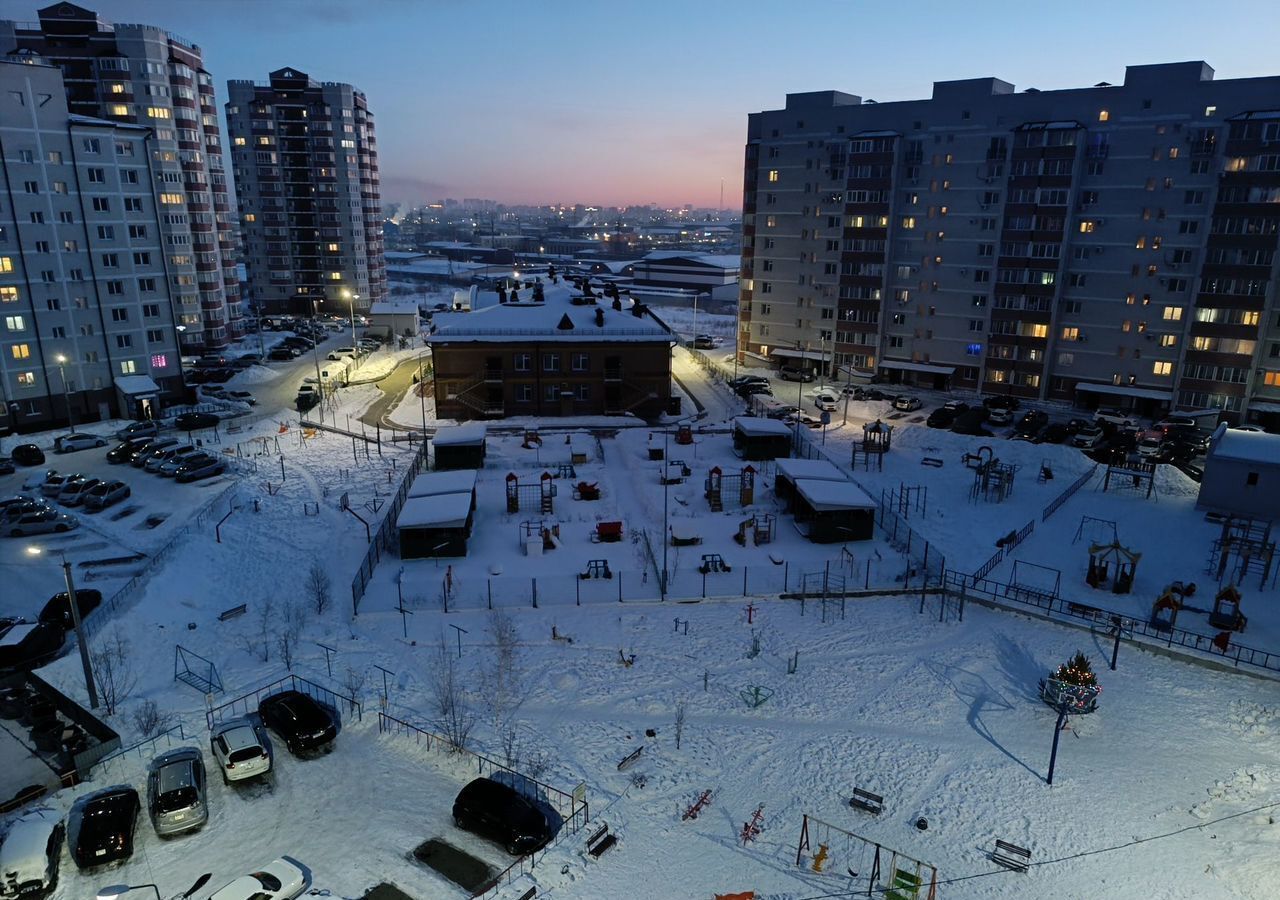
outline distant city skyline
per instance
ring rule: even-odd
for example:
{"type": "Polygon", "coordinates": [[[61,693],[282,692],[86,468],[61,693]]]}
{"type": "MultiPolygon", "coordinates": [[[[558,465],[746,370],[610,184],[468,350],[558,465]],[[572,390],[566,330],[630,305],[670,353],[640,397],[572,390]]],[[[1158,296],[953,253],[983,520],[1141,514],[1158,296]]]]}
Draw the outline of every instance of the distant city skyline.
{"type": "MultiPolygon", "coordinates": [[[[348,82],[365,93],[376,118],[384,202],[416,205],[445,198],[479,197],[510,203],[719,207],[736,210],[741,206],[743,149],[747,113],[782,107],[786,93],[835,89],[884,102],[929,97],[932,81],[992,76],[1043,91],[1122,79],[1125,65],[1204,59],[1225,79],[1274,74],[1271,50],[1280,34],[1280,17],[1269,2],[1242,0],[1217,29],[1199,2],[1170,0],[1154,16],[1147,8],[1092,1],[1051,9],[1032,4],[923,2],[912,5],[817,0],[793,7],[713,0],[693,4],[662,2],[627,8],[570,0],[545,3],[390,0],[185,0],[84,0],[106,21],[157,24],[201,46],[222,104],[228,79],[266,80],[269,72],[290,65],[322,81],[348,82]]],[[[0,17],[31,21],[47,2],[3,0],[0,17]]]]}

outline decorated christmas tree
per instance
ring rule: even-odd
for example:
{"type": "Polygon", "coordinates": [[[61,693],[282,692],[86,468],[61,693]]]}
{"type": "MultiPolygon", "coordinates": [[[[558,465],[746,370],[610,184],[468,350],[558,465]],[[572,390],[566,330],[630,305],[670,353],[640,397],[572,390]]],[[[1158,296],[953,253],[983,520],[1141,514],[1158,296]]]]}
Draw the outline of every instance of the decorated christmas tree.
{"type": "Polygon", "coordinates": [[[1060,682],[1072,685],[1093,687],[1098,685],[1096,676],[1091,667],[1089,659],[1078,650],[1074,657],[1067,662],[1060,665],[1053,677],[1060,682]]]}
{"type": "Polygon", "coordinates": [[[1102,689],[1087,657],[1082,652],[1078,651],[1070,660],[1060,665],[1054,673],[1041,683],[1041,698],[1056,709],[1066,708],[1071,714],[1086,714],[1094,711],[1097,706],[1097,697],[1102,689]]]}

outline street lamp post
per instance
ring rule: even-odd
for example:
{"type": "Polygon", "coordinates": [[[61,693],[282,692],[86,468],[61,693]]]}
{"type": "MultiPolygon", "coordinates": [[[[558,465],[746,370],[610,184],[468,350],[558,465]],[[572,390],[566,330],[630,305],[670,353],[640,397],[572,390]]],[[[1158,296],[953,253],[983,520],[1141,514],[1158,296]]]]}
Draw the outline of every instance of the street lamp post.
{"type": "MultiPolygon", "coordinates": [[[[162,900],[158,886],[152,883],[132,885],[121,884],[106,886],[99,889],[96,896],[96,900],[115,900],[134,890],[140,890],[148,888],[152,889],[157,899],[162,900]]],[[[211,873],[205,873],[198,878],[188,890],[176,896],[175,900],[188,900],[192,895],[206,884],[212,877],[211,873]]]]}
{"type": "Polygon", "coordinates": [[[425,440],[426,420],[425,408],[424,377],[424,371],[423,360],[426,353],[420,353],[418,358],[419,360],[419,368],[417,389],[419,394],[422,420],[422,427],[425,440]]]}
{"type": "Polygon", "coordinates": [[[58,354],[55,358],[62,383],[64,391],[64,400],[69,421],[71,433],[75,433],[75,424],[71,406],[69,386],[65,375],[64,366],[68,359],[63,354],[58,354]]]}
{"type": "Polygon", "coordinates": [[[661,591],[661,599],[665,600],[667,590],[668,572],[668,546],[670,542],[668,518],[669,469],[670,465],[669,452],[669,431],[664,430],[664,444],[662,478],[664,490],[663,518],[664,526],[662,539],[663,543],[663,569],[660,587],[661,591]]]}
{"type": "Polygon", "coordinates": [[[319,342],[316,330],[317,305],[318,299],[313,295],[311,299],[312,311],[311,323],[312,329],[311,339],[313,343],[313,358],[316,370],[317,390],[320,400],[320,422],[324,421],[324,385],[318,358],[318,350],[319,342]]]}
{"type": "MultiPolygon", "coordinates": [[[[87,692],[91,709],[97,709],[99,704],[89,651],[76,596],[71,564],[59,550],[61,556],[69,607],[73,625],[77,638],[87,692]]],[[[28,555],[39,556],[43,551],[38,547],[32,546],[27,548],[28,555]]]]}

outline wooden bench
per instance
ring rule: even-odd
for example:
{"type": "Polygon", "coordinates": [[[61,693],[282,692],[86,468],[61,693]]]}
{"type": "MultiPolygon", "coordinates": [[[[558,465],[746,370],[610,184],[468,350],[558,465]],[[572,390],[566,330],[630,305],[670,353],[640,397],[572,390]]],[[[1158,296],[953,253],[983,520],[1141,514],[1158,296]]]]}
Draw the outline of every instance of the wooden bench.
{"type": "Polygon", "coordinates": [[[247,604],[242,604],[225,610],[218,615],[219,622],[225,622],[240,616],[247,612],[247,604]]]}
{"type": "Polygon", "coordinates": [[[1030,864],[1031,853],[1028,849],[997,839],[994,850],[990,853],[991,860],[1005,868],[1015,872],[1026,873],[1030,864]]]}
{"type": "Polygon", "coordinates": [[[611,833],[607,824],[602,824],[600,828],[587,839],[587,852],[593,858],[597,859],[610,849],[617,844],[617,838],[615,834],[611,833]]]}
{"type": "Polygon", "coordinates": [[[642,753],[645,745],[640,745],[637,749],[628,755],[617,764],[617,770],[622,771],[636,761],[642,753]]]}
{"type": "Polygon", "coordinates": [[[857,808],[874,815],[879,815],[883,809],[883,796],[855,787],[849,803],[851,807],[857,808]]]}

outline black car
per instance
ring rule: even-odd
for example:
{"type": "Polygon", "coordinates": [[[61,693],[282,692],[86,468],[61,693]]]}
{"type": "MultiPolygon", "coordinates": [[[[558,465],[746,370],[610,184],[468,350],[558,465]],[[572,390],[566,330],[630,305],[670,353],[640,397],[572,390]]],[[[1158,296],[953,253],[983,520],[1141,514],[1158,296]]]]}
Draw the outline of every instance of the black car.
{"type": "Polygon", "coordinates": [[[12,447],[11,456],[14,463],[23,466],[32,466],[45,464],[45,453],[36,444],[23,444],[12,447]]]}
{"type": "Polygon", "coordinates": [[[142,448],[155,439],[151,437],[139,437],[123,441],[106,453],[106,458],[109,463],[117,464],[130,462],[134,452],[142,448]]]}
{"type": "Polygon", "coordinates": [[[1067,425],[1062,423],[1051,423],[1040,432],[1039,437],[1040,442],[1058,444],[1064,443],[1071,434],[1067,425]]]}
{"type": "Polygon", "coordinates": [[[1015,433],[1029,437],[1034,437],[1044,428],[1048,421],[1048,414],[1039,410],[1032,410],[1025,414],[1015,427],[1015,433]]]}
{"type": "Polygon", "coordinates": [[[466,785],[457,796],[453,806],[453,817],[458,828],[484,836],[500,844],[511,854],[517,856],[528,854],[546,845],[554,835],[554,831],[543,812],[531,801],[506,784],[487,778],[477,778],[466,785]]]}
{"type": "Polygon", "coordinates": [[[5,620],[0,627],[0,671],[25,671],[42,665],[53,659],[62,648],[65,637],[63,629],[59,625],[44,623],[30,623],[17,620],[5,620]]]}
{"type": "Polygon", "coordinates": [[[943,407],[937,409],[930,413],[926,421],[927,427],[942,429],[949,429],[953,424],[959,413],[955,410],[943,407]]]}
{"type": "Polygon", "coordinates": [[[1021,402],[1018,398],[1011,395],[1002,396],[988,397],[983,399],[983,404],[987,409],[1002,408],[1012,410],[1019,408],[1021,402]]]}
{"type": "Polygon", "coordinates": [[[267,359],[271,361],[286,361],[294,359],[298,354],[286,347],[276,347],[268,352],[267,359]]]}
{"type": "Polygon", "coordinates": [[[179,415],[175,421],[175,426],[178,430],[187,431],[192,431],[216,427],[220,419],[216,414],[192,412],[179,415]]]}
{"type": "Polygon", "coordinates": [[[991,436],[991,432],[984,427],[989,415],[988,409],[984,407],[973,407],[956,417],[951,429],[954,433],[975,436],[991,436]]]}
{"type": "Polygon", "coordinates": [[[292,690],[267,696],[259,703],[258,712],[264,724],[283,738],[290,752],[297,756],[306,751],[318,749],[333,741],[337,733],[337,724],[329,711],[308,695],[292,690]]]}
{"type": "MultiPolygon", "coordinates": [[[[40,613],[38,619],[42,623],[59,625],[64,631],[73,628],[73,623],[68,595],[66,591],[53,595],[40,613]]],[[[100,591],[92,589],[76,589],[76,605],[82,620],[102,604],[102,595],[100,591]]]]}
{"type": "Polygon", "coordinates": [[[111,788],[92,797],[83,805],[81,823],[72,854],[77,866],[82,869],[94,867],[129,858],[133,852],[134,832],[140,809],[139,794],[131,787],[111,788]]]}

